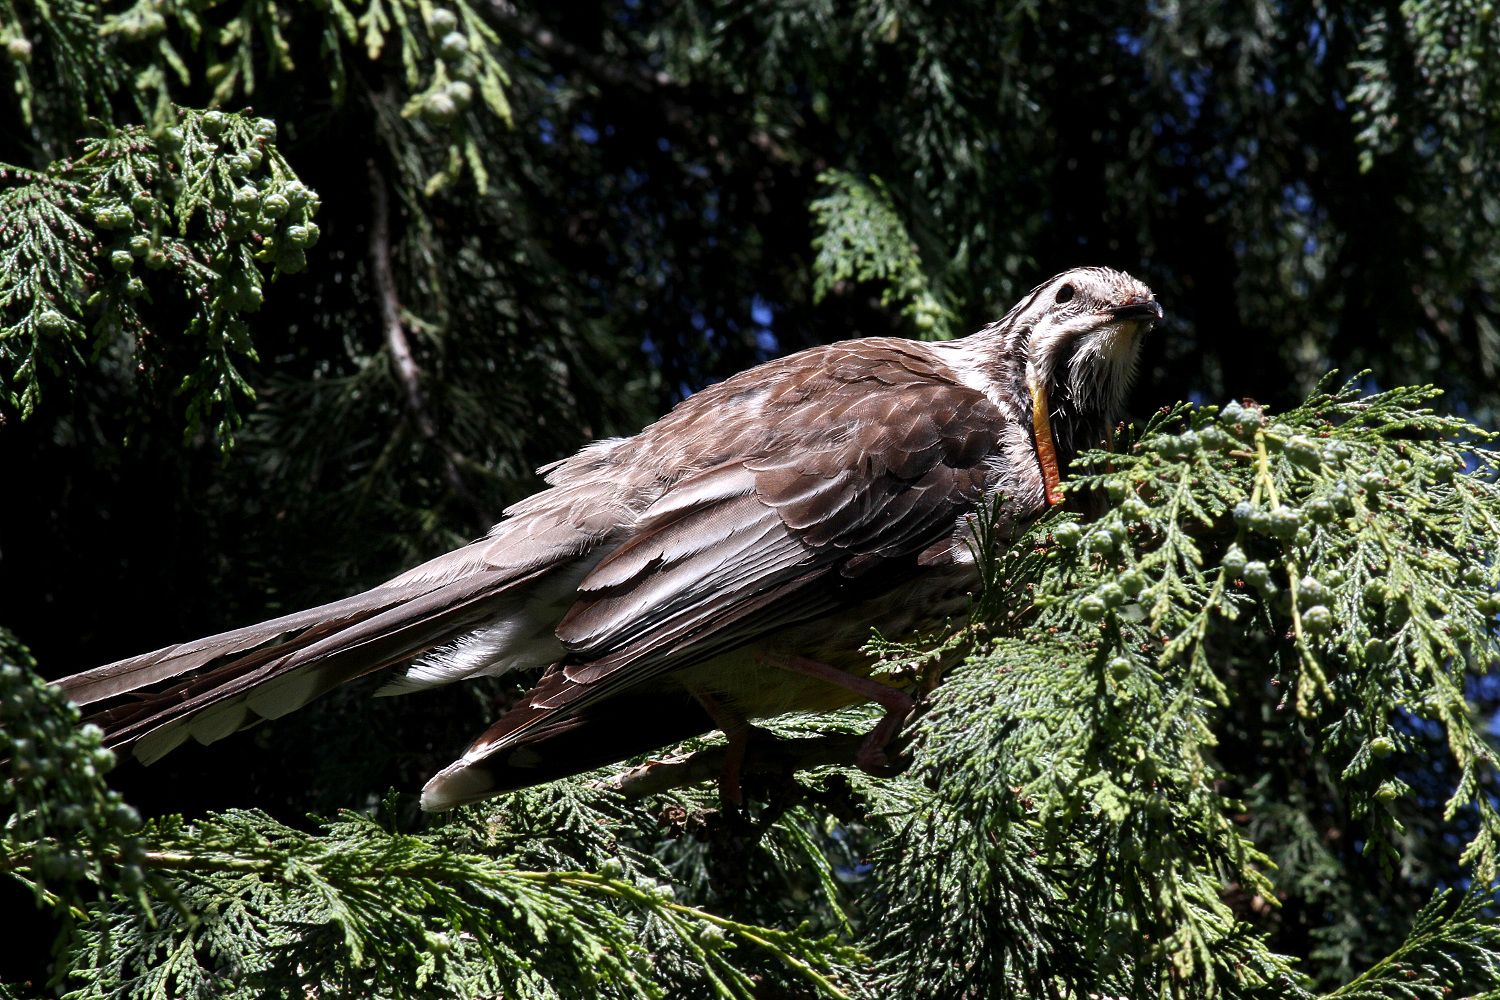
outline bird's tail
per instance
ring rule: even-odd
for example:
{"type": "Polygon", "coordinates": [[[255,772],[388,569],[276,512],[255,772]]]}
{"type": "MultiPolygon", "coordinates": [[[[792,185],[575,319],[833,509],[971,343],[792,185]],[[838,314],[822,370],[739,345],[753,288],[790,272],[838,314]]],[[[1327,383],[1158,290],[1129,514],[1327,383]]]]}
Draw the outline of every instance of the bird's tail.
{"type": "Polygon", "coordinates": [[[101,726],[111,747],[131,747],[137,757],[150,763],[191,737],[209,744],[261,719],[279,718],[345,682],[403,662],[461,636],[494,619],[512,597],[508,591],[542,572],[523,574],[497,569],[430,577],[414,572],[370,591],[276,619],[136,656],[64,678],[55,683],[76,703],[85,707],[85,721],[101,726]]]}

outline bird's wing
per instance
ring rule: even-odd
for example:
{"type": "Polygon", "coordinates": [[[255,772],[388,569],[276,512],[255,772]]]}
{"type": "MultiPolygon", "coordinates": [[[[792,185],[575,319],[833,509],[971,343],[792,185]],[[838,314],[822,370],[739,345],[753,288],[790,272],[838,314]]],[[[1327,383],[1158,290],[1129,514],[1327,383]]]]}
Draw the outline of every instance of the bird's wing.
{"type": "MultiPolygon", "coordinates": [[[[707,657],[706,645],[740,644],[796,620],[812,619],[851,596],[877,591],[910,572],[912,560],[929,546],[952,538],[959,516],[975,508],[983,495],[1004,419],[991,401],[930,361],[921,345],[876,340],[855,363],[811,366],[771,391],[760,403],[761,437],[746,442],[745,453],[674,484],[642,515],[624,540],[579,583],[579,599],[558,625],[558,636],[572,653],[564,673],[582,687],[707,657]]],[[[741,416],[730,409],[722,419],[735,423],[741,416]]]]}
{"type": "MultiPolygon", "coordinates": [[[[899,341],[864,341],[853,356],[822,357],[759,388],[731,385],[691,413],[692,420],[660,438],[662,448],[693,432],[704,450],[739,452],[670,486],[580,583],[578,598],[556,629],[570,654],[517,706],[479,738],[462,759],[428,785],[434,802],[445,775],[466,792],[479,790],[478,774],[457,775],[495,755],[569,728],[575,715],[669,669],[690,665],[848,605],[909,576],[924,551],[951,543],[960,517],[976,508],[985,493],[1005,418],[988,396],[961,383],[920,345],[899,341]]],[[[644,434],[637,445],[649,452],[653,441],[644,434]]]]}

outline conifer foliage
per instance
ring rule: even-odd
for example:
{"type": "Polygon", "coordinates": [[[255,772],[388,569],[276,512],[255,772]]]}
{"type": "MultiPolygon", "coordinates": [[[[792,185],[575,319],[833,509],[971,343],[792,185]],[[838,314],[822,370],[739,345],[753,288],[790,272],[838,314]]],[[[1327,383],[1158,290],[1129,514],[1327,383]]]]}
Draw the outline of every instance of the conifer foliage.
{"type": "MultiPolygon", "coordinates": [[[[1500,613],[1500,454],[1493,434],[1497,250],[1473,219],[1493,215],[1499,139],[1489,0],[1328,9],[1321,4],[1128,11],[902,2],[516,5],[476,0],[0,1],[0,60],[14,95],[0,110],[0,497],[0,906],[35,929],[28,946],[0,949],[0,997],[199,997],[1464,997],[1500,993],[1497,617],[1500,613]],[[1124,265],[1156,288],[1170,315],[1148,345],[1139,408],[1190,397],[1118,429],[1071,469],[1068,508],[975,547],[985,578],[968,617],[923,637],[871,633],[876,670],[924,689],[895,778],[825,763],[750,779],[744,812],[723,809],[711,782],[644,789],[630,763],[436,817],[419,816],[410,791],[515,692],[500,681],[422,698],[371,701],[358,688],[210,749],[185,748],[149,771],[121,765],[44,678],[352,591],[479,531],[535,483],[529,471],[592,438],[630,431],[676,397],[772,352],[849,334],[957,335],[991,318],[1044,273],[1088,262],[1124,265]],[[943,679],[930,672],[936,650],[964,654],[943,679]],[[1352,378],[1318,374],[1347,362],[1381,367],[1352,378]]],[[[789,741],[865,731],[875,715],[860,709],[773,723],[789,741]]],[[[661,755],[715,750],[712,736],[661,755]]]]}
{"type": "MultiPolygon", "coordinates": [[[[993,540],[984,596],[949,640],[973,652],[934,692],[910,739],[911,769],[881,782],[826,769],[796,780],[747,818],[722,816],[705,790],[628,802],[592,775],[481,806],[425,833],[402,832],[392,803],[381,821],[349,812],[309,834],[254,811],[139,822],[95,781],[102,751],[70,748],[69,710],[19,664],[6,667],[5,710],[32,729],[6,727],[12,809],[2,863],[54,907],[104,891],[61,963],[79,997],[254,995],[315,988],[333,995],[668,995],[685,989],[748,997],[766,985],[830,995],[1257,995],[1435,995],[1500,985],[1500,929],[1490,912],[1498,836],[1493,748],[1464,694],[1494,666],[1500,483],[1488,434],[1430,409],[1428,389],[1362,394],[1354,381],[1278,416],[1256,406],[1178,407],[1159,414],[1117,451],[1091,453],[1073,490],[1110,499],[1102,517],[1053,516],[1010,546],[993,540]],[[784,872],[786,896],[740,898],[716,871],[729,851],[784,872]],[[869,867],[847,866],[841,845],[854,837],[869,867]],[[1278,945],[1301,937],[1313,947],[1294,957],[1278,945]]],[[[883,646],[888,662],[921,661],[928,647],[883,646]]]]}
{"type": "MultiPolygon", "coordinates": [[[[1003,984],[1006,995],[1046,993],[1065,981],[1073,993],[1298,995],[1307,985],[1298,974],[1350,967],[1352,941],[1313,918],[1311,969],[1280,955],[1256,929],[1314,917],[1304,907],[1358,905],[1369,878],[1420,897],[1416,838],[1440,836],[1454,843],[1448,879],[1472,885],[1473,896],[1437,894],[1413,933],[1451,934],[1451,958],[1401,965],[1408,989],[1492,983],[1500,929],[1485,918],[1497,843],[1493,748],[1462,694],[1495,664],[1497,458],[1474,428],[1424,408],[1432,392],[1412,389],[1363,396],[1352,382],[1281,416],[1234,402],[1221,409],[1181,406],[1156,416],[1126,450],[1089,456],[1096,471],[1075,488],[1100,490],[1114,502],[1101,518],[1044,525],[994,570],[978,619],[997,633],[940,692],[920,731],[915,783],[924,790],[888,817],[899,834],[883,850],[895,915],[882,940],[889,980],[911,995],[965,995],[1003,984]],[[907,962],[912,950],[936,939],[954,950],[928,968],[907,962]],[[1414,775],[1414,758],[1446,757],[1436,769],[1414,775]]],[[[1403,919],[1378,905],[1357,911],[1376,923],[1403,919]]]]}
{"type": "Polygon", "coordinates": [[[16,166],[0,167],[9,183],[0,195],[0,301],[0,373],[23,417],[31,415],[40,394],[39,370],[82,360],[81,348],[125,350],[141,368],[157,361],[153,333],[142,308],[158,296],[183,295],[191,301],[191,316],[182,330],[202,354],[180,387],[189,395],[189,431],[211,412],[221,438],[238,425],[236,404],[253,394],[235,363],[255,354],[245,317],[261,307],[266,277],[304,270],[306,249],[316,243],[318,196],[298,180],[274,146],[275,122],[214,110],[200,113],[173,109],[155,139],[141,125],[106,129],[102,136],[83,139],[79,156],[54,162],[40,173],[16,166]]]}

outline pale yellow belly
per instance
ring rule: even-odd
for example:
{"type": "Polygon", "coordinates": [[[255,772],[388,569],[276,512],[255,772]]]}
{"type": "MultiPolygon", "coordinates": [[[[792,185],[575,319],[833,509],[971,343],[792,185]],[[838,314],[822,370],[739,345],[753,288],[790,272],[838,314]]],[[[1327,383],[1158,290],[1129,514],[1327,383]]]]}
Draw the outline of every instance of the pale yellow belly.
{"type": "MultiPolygon", "coordinates": [[[[863,697],[836,684],[777,666],[791,656],[802,657],[858,675],[869,675],[878,665],[877,659],[863,650],[876,630],[888,640],[901,641],[916,633],[937,631],[949,623],[954,629],[963,625],[977,578],[971,568],[961,566],[930,570],[919,579],[838,615],[788,629],[775,636],[684,670],[675,676],[691,691],[707,692],[737,714],[754,720],[799,711],[830,711],[863,701],[863,697]]],[[[940,671],[952,663],[936,664],[940,671]]],[[[956,661],[961,652],[949,656],[956,661]]]]}

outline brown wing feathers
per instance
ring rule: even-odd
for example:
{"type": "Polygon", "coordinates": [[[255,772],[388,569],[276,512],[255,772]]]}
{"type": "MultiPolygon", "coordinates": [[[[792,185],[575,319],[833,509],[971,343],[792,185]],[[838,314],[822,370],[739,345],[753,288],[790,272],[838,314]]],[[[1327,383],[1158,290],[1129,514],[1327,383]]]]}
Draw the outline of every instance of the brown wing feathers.
{"type": "Polygon", "coordinates": [[[320,634],[369,616],[398,598],[393,594],[384,602],[372,599],[370,594],[356,596],[245,628],[163,648],[154,652],[133,657],[65,678],[57,682],[76,704],[86,705],[191,672],[227,654],[241,652],[248,654],[260,646],[293,636],[320,634]]]}
{"type": "Polygon", "coordinates": [[[236,655],[232,644],[204,669],[156,691],[94,713],[89,719],[104,727],[113,746],[143,740],[137,754],[150,761],[194,734],[207,743],[259,718],[275,718],[350,680],[404,661],[469,630],[486,618],[486,610],[497,598],[492,577],[460,581],[381,609],[381,601],[363,614],[307,630],[279,644],[236,655]],[[240,698],[233,713],[212,724],[204,723],[202,713],[240,698]],[[189,722],[192,728],[182,726],[153,740],[153,734],[176,722],[189,722]]]}

